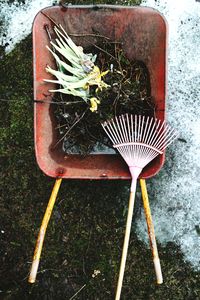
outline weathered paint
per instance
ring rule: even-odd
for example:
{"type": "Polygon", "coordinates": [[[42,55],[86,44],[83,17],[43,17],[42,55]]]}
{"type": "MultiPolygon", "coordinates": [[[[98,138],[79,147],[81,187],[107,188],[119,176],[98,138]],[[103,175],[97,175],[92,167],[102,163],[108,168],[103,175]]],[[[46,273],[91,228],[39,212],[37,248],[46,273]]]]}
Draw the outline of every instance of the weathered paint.
{"type": "MultiPolygon", "coordinates": [[[[52,34],[52,22],[41,12],[44,12],[54,20],[62,25],[69,34],[93,33],[93,30],[114,40],[122,42],[127,57],[131,60],[139,60],[146,64],[149,71],[151,84],[151,93],[156,105],[156,117],[162,120],[165,119],[166,66],[166,22],[158,11],[150,8],[142,7],[128,7],[105,5],[94,6],[90,5],[88,6],[71,6],[64,8],[57,6],[47,8],[38,13],[34,21],[33,28],[34,82],[34,100],[51,101],[51,94],[47,91],[52,88],[53,84],[44,82],[43,79],[52,76],[46,73],[45,68],[47,64],[52,66],[55,64],[52,57],[46,47],[49,43],[45,27],[47,24],[52,34]]],[[[86,156],[84,159],[78,155],[66,155],[59,146],[53,150],[52,146],[56,144],[57,138],[55,129],[55,120],[50,103],[34,103],[35,148],[37,161],[39,166],[46,175],[53,177],[73,178],[82,179],[130,179],[129,169],[124,162],[118,155],[104,154],[95,154],[86,156]]],[[[140,178],[147,178],[153,176],[159,171],[163,164],[165,154],[162,154],[151,162],[142,172],[140,178]]],[[[87,41],[82,41],[82,47],[87,46],[87,41]]],[[[89,40],[95,42],[95,37],[89,36],[89,40]]]]}

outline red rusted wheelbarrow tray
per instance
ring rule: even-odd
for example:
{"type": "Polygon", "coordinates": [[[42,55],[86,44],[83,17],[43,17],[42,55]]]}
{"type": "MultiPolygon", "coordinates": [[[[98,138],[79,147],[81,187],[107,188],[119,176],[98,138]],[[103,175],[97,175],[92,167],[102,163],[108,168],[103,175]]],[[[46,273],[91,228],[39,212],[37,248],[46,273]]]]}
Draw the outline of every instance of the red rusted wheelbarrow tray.
{"type": "MultiPolygon", "coordinates": [[[[33,26],[34,85],[34,100],[39,100],[46,101],[46,103],[35,102],[34,113],[35,147],[37,162],[42,171],[47,175],[53,177],[84,179],[129,179],[130,176],[128,168],[122,159],[116,154],[105,154],[99,153],[91,154],[85,157],[75,154],[68,155],[64,153],[61,146],[53,149],[53,146],[59,138],[55,129],[56,122],[52,107],[49,102],[52,100],[52,95],[47,91],[52,88],[52,84],[44,82],[43,79],[51,76],[46,73],[45,68],[48,63],[51,66],[55,64],[51,54],[46,48],[49,43],[49,39],[45,27],[47,24],[51,31],[53,24],[42,12],[43,12],[58,23],[60,23],[69,34],[87,34],[96,32],[113,40],[122,42],[125,53],[130,60],[138,60],[143,62],[147,67],[150,75],[151,93],[156,105],[156,117],[162,120],[165,119],[166,66],[166,25],[165,21],[158,11],[150,8],[142,7],[128,7],[104,5],[99,5],[95,6],[89,5],[87,6],[69,6],[65,8],[57,6],[46,8],[37,14],[33,26]]],[[[140,178],[147,178],[156,174],[160,169],[164,162],[164,153],[152,161],[141,173],[140,178]]],[[[86,47],[88,42],[84,42],[82,46],[86,47]]]]}

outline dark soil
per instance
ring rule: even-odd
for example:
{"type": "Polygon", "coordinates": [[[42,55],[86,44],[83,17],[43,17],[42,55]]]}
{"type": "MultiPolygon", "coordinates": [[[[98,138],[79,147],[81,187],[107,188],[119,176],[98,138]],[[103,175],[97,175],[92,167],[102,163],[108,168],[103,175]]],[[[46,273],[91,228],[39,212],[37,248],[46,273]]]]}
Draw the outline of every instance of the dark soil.
{"type": "Polygon", "coordinates": [[[148,71],[146,67],[142,62],[136,61],[129,61],[124,53],[123,47],[120,43],[111,41],[108,39],[96,36],[97,42],[92,48],[85,49],[85,53],[90,53],[97,54],[97,61],[94,63],[99,67],[102,72],[109,70],[102,80],[110,86],[95,94],[96,87],[92,87],[91,93],[99,99],[100,103],[96,112],[91,112],[88,104],[83,101],[79,102],[80,98],[61,94],[60,97],[56,95],[54,101],[67,103],[62,105],[58,104],[55,108],[55,112],[58,122],[57,130],[58,128],[60,135],[58,143],[63,143],[63,148],[66,153],[77,153],[85,155],[93,151],[95,146],[99,143],[109,147],[112,147],[100,124],[101,122],[122,114],[127,113],[147,115],[154,116],[154,103],[151,97],[150,79],[148,71]]]}

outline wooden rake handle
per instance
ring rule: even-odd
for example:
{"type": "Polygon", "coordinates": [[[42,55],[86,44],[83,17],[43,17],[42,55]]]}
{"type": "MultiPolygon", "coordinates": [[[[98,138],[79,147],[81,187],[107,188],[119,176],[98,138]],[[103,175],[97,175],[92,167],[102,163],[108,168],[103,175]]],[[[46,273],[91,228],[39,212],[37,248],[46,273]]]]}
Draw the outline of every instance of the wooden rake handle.
{"type": "Polygon", "coordinates": [[[130,193],[129,202],[127,219],[126,226],[124,241],[122,254],[120,267],[119,276],[118,280],[116,293],[115,300],[119,300],[120,298],[123,281],[124,274],[126,261],[128,249],[129,242],[131,229],[133,213],[135,198],[135,193],[136,189],[137,179],[132,179],[131,191],[130,193]]]}
{"type": "Polygon", "coordinates": [[[146,183],[144,179],[140,179],[140,182],[142,194],[143,203],[144,207],[146,220],[147,224],[149,237],[150,245],[152,251],[153,259],[154,266],[157,280],[157,284],[162,284],[163,282],[163,280],[161,268],[160,261],[158,253],[156,240],[155,236],[153,223],[151,213],[148,196],[146,185],[146,183]]]}
{"type": "Polygon", "coordinates": [[[40,229],[37,240],[34,253],[32,264],[28,281],[30,283],[35,283],[38,268],[41,254],[44,240],[45,235],[46,231],[52,212],[55,202],[60,186],[62,179],[56,179],[49,201],[44,215],[40,229]]]}

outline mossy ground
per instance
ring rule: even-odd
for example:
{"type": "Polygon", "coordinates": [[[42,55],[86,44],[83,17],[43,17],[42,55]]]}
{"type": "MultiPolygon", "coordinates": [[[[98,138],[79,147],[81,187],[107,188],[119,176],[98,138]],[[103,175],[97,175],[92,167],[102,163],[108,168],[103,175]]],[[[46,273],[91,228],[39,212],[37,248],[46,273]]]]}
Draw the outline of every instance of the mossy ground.
{"type": "MultiPolygon", "coordinates": [[[[54,180],[43,175],[37,166],[34,155],[33,134],[32,55],[31,35],[14,49],[15,50],[6,56],[2,53],[0,64],[1,75],[0,80],[0,159],[1,163],[0,186],[0,236],[1,240],[0,259],[0,299],[70,299],[78,290],[83,288],[74,299],[91,300],[102,299],[106,300],[113,299],[117,278],[125,225],[129,183],[122,181],[63,181],[47,232],[36,284],[32,286],[26,282],[31,262],[37,234],[46,205],[53,186],[54,180]],[[92,278],[93,271],[98,269],[101,273],[92,278]],[[10,101],[1,101],[8,98],[10,101]]],[[[178,247],[170,243],[165,247],[159,246],[159,250],[165,283],[160,286],[156,286],[150,250],[136,238],[133,225],[126,271],[124,281],[122,299],[130,300],[135,299],[163,299],[188,300],[200,299],[200,274],[193,271],[184,261],[178,247]]],[[[142,208],[140,194],[136,195],[136,216],[142,208]]]]}

